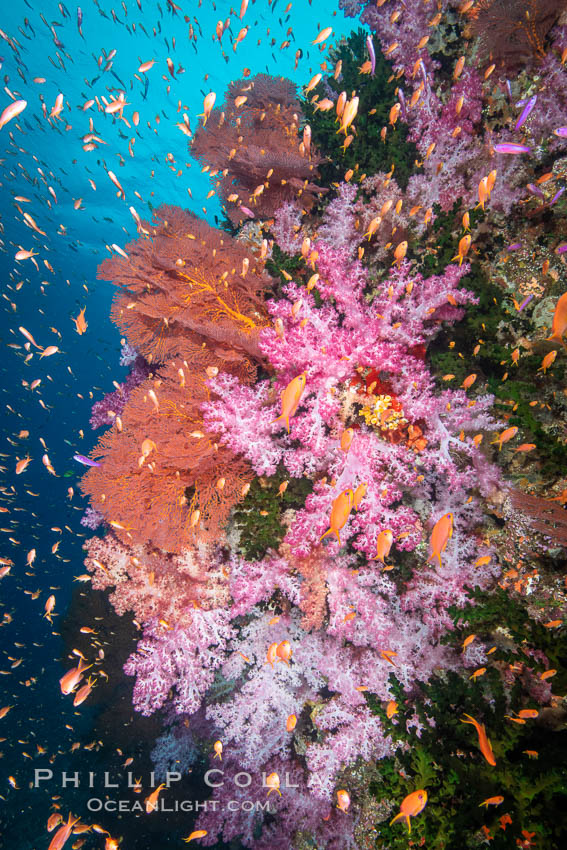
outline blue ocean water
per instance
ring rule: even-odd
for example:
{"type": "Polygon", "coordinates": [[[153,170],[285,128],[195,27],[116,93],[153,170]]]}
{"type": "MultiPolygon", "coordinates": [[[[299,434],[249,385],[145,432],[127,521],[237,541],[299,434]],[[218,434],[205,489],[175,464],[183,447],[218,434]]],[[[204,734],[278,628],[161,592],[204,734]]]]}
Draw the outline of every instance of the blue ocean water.
{"type": "MultiPolygon", "coordinates": [[[[215,91],[219,105],[228,81],[242,77],[243,69],[284,75],[305,86],[325,57],[311,42],[322,27],[333,25],[334,39],[350,31],[349,21],[331,4],[295,0],[286,7],[284,0],[251,0],[242,23],[228,0],[214,2],[84,2],[78,26],[78,7],[52,1],[37,3],[19,0],[3,7],[0,50],[3,85],[0,112],[15,98],[27,101],[25,112],[0,130],[1,299],[1,467],[2,471],[0,556],[14,563],[0,584],[0,706],[14,706],[0,722],[0,847],[22,850],[47,847],[51,837],[44,828],[54,805],[84,815],[88,798],[119,793],[104,788],[104,771],[123,784],[129,757],[136,777],[151,770],[149,753],[161,728],[158,720],[135,718],[131,703],[132,682],[120,669],[134,643],[135,626],[117,619],[103,596],[73,578],[84,572],[82,542],[89,533],[79,523],[86,505],[76,485],[84,469],[71,459],[76,452],[86,455],[97,440],[88,423],[92,404],[125,376],[119,363],[120,337],[109,316],[113,285],[95,279],[97,266],[109,253],[110,244],[123,248],[137,233],[130,206],[144,219],[161,203],[179,204],[215,223],[221,212],[216,196],[206,198],[212,184],[188,153],[188,139],[177,126],[185,113],[194,130],[207,92],[215,91]],[[90,637],[79,632],[85,626],[97,629],[108,678],[78,710],[60,692],[58,679],[89,645],[90,637]],[[118,95],[125,92],[128,125],[87,102],[118,95]],[[21,327],[42,347],[57,346],[57,353],[41,360],[21,327]],[[80,336],[71,320],[85,307],[88,330],[80,336]],[[42,616],[49,595],[55,595],[53,626],[42,616]],[[217,20],[232,19],[221,43],[214,37],[217,20]],[[34,788],[35,770],[53,771],[53,777],[34,788]],[[124,189],[125,199],[118,198],[107,171],[114,173],[124,189]],[[233,50],[231,42],[243,26],[250,27],[244,40],[233,50]],[[58,118],[47,120],[61,93],[64,107],[58,118]],[[20,262],[14,258],[19,249],[33,250],[37,256],[20,262]],[[100,139],[95,150],[83,150],[88,133],[100,139]],[[16,476],[16,464],[29,455],[29,467],[16,476]],[[137,72],[140,63],[156,60],[146,75],[137,72]],[[41,459],[47,454],[54,475],[41,459]],[[139,111],[138,127],[131,119],[139,111]]],[[[191,830],[192,815],[105,815],[99,820],[131,850],[174,845],[191,830]]],[[[104,834],[87,832],[85,848],[103,846],[104,834]]],[[[186,784],[181,795],[203,793],[186,784]]]]}

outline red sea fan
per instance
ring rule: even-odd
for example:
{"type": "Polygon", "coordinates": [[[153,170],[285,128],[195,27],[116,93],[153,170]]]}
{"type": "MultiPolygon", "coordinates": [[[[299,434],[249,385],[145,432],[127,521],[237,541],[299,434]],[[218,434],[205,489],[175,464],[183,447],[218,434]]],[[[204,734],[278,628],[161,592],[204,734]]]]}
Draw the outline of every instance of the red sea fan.
{"type": "Polygon", "coordinates": [[[295,96],[295,87],[287,80],[261,74],[254,77],[233,82],[229,85],[223,110],[218,109],[212,112],[206,124],[198,128],[193,139],[191,150],[194,156],[215,170],[212,175],[216,178],[220,197],[227,207],[227,213],[235,224],[249,217],[239,208],[243,204],[260,218],[270,217],[284,202],[297,199],[304,210],[310,210],[317,195],[327,191],[313,182],[318,175],[315,169],[322,159],[314,150],[306,151],[298,133],[302,115],[300,103],[295,96]]]}
{"type": "Polygon", "coordinates": [[[517,490],[511,489],[510,496],[514,509],[527,515],[533,528],[543,535],[549,538],[557,545],[567,547],[567,510],[555,502],[517,490]]]}
{"type": "Polygon", "coordinates": [[[258,331],[268,323],[261,295],[271,286],[271,279],[264,273],[263,266],[244,244],[213,228],[190,213],[174,206],[162,206],[155,212],[155,225],[144,224],[150,238],[140,238],[127,245],[128,259],[113,256],[102,263],[98,271],[98,278],[110,280],[122,290],[113,303],[112,318],[133,347],[151,363],[163,362],[174,356],[190,361],[203,345],[211,346],[218,358],[227,362],[241,360],[244,373],[254,372],[250,359],[261,360],[257,343],[258,331]]]}
{"type": "Polygon", "coordinates": [[[472,34],[479,37],[483,52],[508,68],[522,65],[535,55],[542,57],[545,52],[545,38],[556,22],[561,12],[567,5],[565,0],[479,0],[469,12],[472,34]]]}
{"type": "MultiPolygon", "coordinates": [[[[81,489],[91,497],[91,505],[102,513],[124,545],[145,544],[170,552],[178,553],[191,544],[218,540],[232,508],[243,496],[242,489],[254,477],[250,464],[216,441],[216,435],[206,432],[199,406],[211,397],[204,368],[194,360],[189,365],[180,359],[171,362],[132,391],[121,418],[121,431],[115,427],[103,434],[93,452],[102,465],[90,469],[81,480],[81,489]]],[[[209,357],[209,370],[218,359],[209,351],[203,350],[200,355],[203,362],[209,357]]]]}

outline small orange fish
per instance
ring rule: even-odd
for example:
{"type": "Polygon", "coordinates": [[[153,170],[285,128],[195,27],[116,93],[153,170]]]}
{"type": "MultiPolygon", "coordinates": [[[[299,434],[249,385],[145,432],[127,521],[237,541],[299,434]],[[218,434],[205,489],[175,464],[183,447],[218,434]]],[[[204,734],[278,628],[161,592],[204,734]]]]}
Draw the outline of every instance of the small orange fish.
{"type": "Polygon", "coordinates": [[[544,356],[541,365],[537,371],[541,370],[546,373],[547,369],[551,367],[555,360],[557,355],[557,350],[553,350],[544,356]]]}
{"type": "Polygon", "coordinates": [[[386,706],[386,714],[388,719],[390,719],[398,713],[398,703],[391,699],[386,706]]]}
{"type": "Polygon", "coordinates": [[[290,714],[287,719],[286,724],[286,730],[289,732],[293,731],[297,723],[297,718],[295,714],[290,714]]]}
{"type": "Polygon", "coordinates": [[[480,557],[475,563],[474,566],[476,567],[480,567],[486,565],[491,562],[491,556],[489,555],[488,555],[480,557]]]}
{"type": "Polygon", "coordinates": [[[348,428],[341,434],[340,446],[341,450],[347,453],[351,445],[354,436],[354,432],[353,428],[348,428]]]}
{"type": "Polygon", "coordinates": [[[88,324],[85,319],[85,315],[86,307],[84,307],[79,313],[77,317],[71,319],[75,323],[75,327],[77,334],[82,335],[87,330],[88,324]]]}
{"type": "Polygon", "coordinates": [[[481,803],[478,807],[485,806],[488,808],[489,805],[499,806],[504,800],[504,797],[500,795],[488,798],[481,803]]]}
{"type": "Polygon", "coordinates": [[[336,807],[342,811],[346,813],[350,805],[350,797],[348,793],[345,789],[341,789],[337,791],[337,802],[336,807]]]}
{"type": "Polygon", "coordinates": [[[458,248],[458,252],[456,256],[452,258],[452,261],[459,259],[459,266],[461,266],[463,261],[467,254],[470,248],[471,244],[471,238],[470,234],[467,234],[460,239],[458,248]]]}
{"type": "MultiPolygon", "coordinates": [[[[388,556],[390,552],[394,537],[392,530],[388,529],[384,529],[378,534],[377,541],[377,553],[373,560],[380,560],[385,566],[385,560],[388,556]]],[[[385,569],[390,569],[390,567],[385,567],[385,569]]]]}
{"type": "Polygon", "coordinates": [[[278,643],[274,641],[269,647],[267,653],[267,658],[266,663],[269,663],[273,667],[275,661],[277,661],[277,653],[278,643]]]}
{"type": "Polygon", "coordinates": [[[492,749],[491,744],[486,732],[485,726],[477,721],[469,715],[465,713],[465,719],[461,719],[461,722],[472,725],[474,726],[477,732],[479,741],[479,747],[486,761],[492,766],[496,766],[496,761],[492,749]]]}
{"type": "Polygon", "coordinates": [[[284,640],[278,644],[276,651],[277,658],[287,664],[292,655],[292,649],[289,640],[284,640]]]}
{"type": "Polygon", "coordinates": [[[312,41],[312,45],[316,45],[321,43],[327,40],[331,35],[333,31],[332,27],[328,26],[321,31],[319,33],[314,41],[312,41]]]}
{"type": "Polygon", "coordinates": [[[518,431],[518,427],[513,426],[506,429],[498,436],[496,440],[492,441],[491,440],[491,444],[498,444],[500,452],[503,444],[506,443],[515,437],[518,431]]]}
{"type": "Polygon", "coordinates": [[[265,783],[269,789],[267,796],[269,796],[272,791],[276,791],[281,796],[279,775],[275,771],[266,777],[265,783]]]}
{"type": "Polygon", "coordinates": [[[282,412],[271,424],[281,419],[285,421],[288,434],[289,434],[289,420],[295,413],[299,404],[305,388],[306,382],[306,374],[305,372],[291,380],[281,394],[281,400],[282,412]]]}
{"type": "Polygon", "coordinates": [[[468,679],[476,681],[477,678],[485,674],[487,668],[485,667],[481,667],[474,671],[474,673],[468,679]]]}
{"type": "Polygon", "coordinates": [[[467,636],[463,642],[462,647],[463,650],[472,643],[476,636],[475,634],[470,634],[472,635],[467,636]]]}
{"type": "Polygon", "coordinates": [[[525,719],[536,719],[539,715],[539,711],[535,709],[523,709],[518,712],[518,717],[525,719]]]}
{"type": "Polygon", "coordinates": [[[73,827],[80,819],[79,817],[73,819],[71,812],[68,817],[68,821],[58,829],[51,841],[48,850],[61,850],[71,834],[73,827]]]}
{"type": "Polygon", "coordinates": [[[158,797],[162,789],[166,787],[165,783],[161,783],[144,801],[146,814],[156,810],[157,806],[158,797]]]}
{"type": "Polygon", "coordinates": [[[409,834],[411,834],[411,826],[410,817],[418,815],[424,808],[427,802],[427,790],[421,789],[411,793],[405,797],[400,806],[400,812],[390,821],[390,826],[400,819],[405,819],[408,827],[409,834]]]}
{"type": "Polygon", "coordinates": [[[191,833],[188,837],[181,839],[186,843],[188,843],[195,839],[205,837],[207,834],[207,830],[196,830],[191,833]]]}
{"type": "Polygon", "coordinates": [[[76,692],[73,703],[74,706],[78,706],[84,702],[88,697],[93,689],[94,683],[90,675],[87,682],[76,692]]]}
{"type": "Polygon", "coordinates": [[[462,388],[467,389],[471,387],[475,382],[477,378],[477,374],[475,373],[471,373],[473,374],[468,375],[463,381],[461,385],[462,388]]]}
{"type": "Polygon", "coordinates": [[[78,666],[70,670],[60,678],[60,687],[62,695],[68,695],[74,691],[78,684],[85,670],[89,669],[90,666],[83,662],[80,658],[78,666]]]}
{"type": "Polygon", "coordinates": [[[352,489],[348,488],[339,494],[334,501],[331,509],[330,522],[330,528],[320,537],[319,543],[323,538],[329,534],[336,534],[340,546],[341,545],[340,534],[340,529],[344,527],[348,519],[354,504],[354,494],[352,489]]]}
{"type": "Polygon", "coordinates": [[[17,462],[15,471],[17,475],[20,475],[28,466],[32,459],[28,454],[26,457],[22,459],[17,462]]]}
{"type": "Polygon", "coordinates": [[[552,335],[546,339],[549,341],[556,341],[563,344],[563,337],[567,328],[567,291],[558,299],[555,309],[552,322],[552,335]]]}
{"type": "Polygon", "coordinates": [[[439,562],[439,567],[442,567],[441,555],[445,550],[449,540],[453,533],[453,513],[447,513],[438,520],[433,528],[430,539],[431,553],[428,558],[428,562],[433,561],[436,557],[439,562]]]}
{"type": "Polygon", "coordinates": [[[408,246],[408,242],[404,240],[397,245],[394,252],[394,261],[397,265],[400,269],[401,261],[405,258],[408,246]]]}

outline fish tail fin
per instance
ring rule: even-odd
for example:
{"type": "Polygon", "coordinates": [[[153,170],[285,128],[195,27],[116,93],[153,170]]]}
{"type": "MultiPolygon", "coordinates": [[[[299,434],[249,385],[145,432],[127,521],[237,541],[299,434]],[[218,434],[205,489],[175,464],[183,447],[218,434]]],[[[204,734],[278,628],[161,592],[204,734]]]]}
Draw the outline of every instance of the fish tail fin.
{"type": "Polygon", "coordinates": [[[560,344],[564,347],[567,345],[563,339],[563,335],[558,333],[559,332],[553,332],[550,337],[546,338],[546,341],[550,341],[559,343],[560,344]]]}
{"type": "Polygon", "coordinates": [[[436,557],[438,560],[440,569],[442,567],[442,563],[441,556],[440,552],[434,552],[428,557],[427,561],[428,563],[432,563],[436,557]]]}

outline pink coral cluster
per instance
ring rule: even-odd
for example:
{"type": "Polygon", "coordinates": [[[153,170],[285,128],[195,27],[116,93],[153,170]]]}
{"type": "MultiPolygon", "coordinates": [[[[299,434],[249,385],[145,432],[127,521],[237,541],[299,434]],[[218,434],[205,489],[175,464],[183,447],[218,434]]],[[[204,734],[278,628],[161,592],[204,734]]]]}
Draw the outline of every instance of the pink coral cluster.
{"type": "MultiPolygon", "coordinates": [[[[458,286],[468,266],[450,265],[443,275],[424,278],[403,260],[378,284],[346,244],[337,248],[319,237],[307,258],[317,279],[314,289],[289,281],[282,296],[266,305],[274,325],[260,331],[258,345],[266,364],[277,376],[250,384],[239,375],[222,372],[207,379],[211,399],[200,406],[204,429],[217,435],[218,449],[249,463],[257,476],[269,476],[284,468],[292,477],[308,476],[314,483],[305,503],[285,515],[287,530],[282,544],[255,562],[239,555],[238,529],[230,523],[217,545],[201,544],[170,554],[147,544],[119,541],[113,532],[87,542],[87,565],[96,588],[112,588],[111,600],[119,613],[132,612],[145,632],[124,670],[135,678],[134,706],[145,715],[170,705],[181,718],[205,711],[213,734],[220,739],[235,769],[291,777],[310,806],[292,813],[287,796],[275,821],[262,812],[228,821],[202,813],[197,826],[208,830],[207,841],[239,837],[245,846],[284,846],[282,835],[305,827],[328,847],[350,847],[356,816],[345,815],[333,837],[331,826],[337,819],[331,807],[341,772],[362,760],[378,760],[392,753],[394,747],[380,718],[369,709],[363,692],[368,690],[384,703],[392,698],[391,673],[409,692],[417,680],[427,680],[437,667],[454,668],[477,661],[459,657],[439,640],[453,627],[446,609],[465,602],[467,587],[487,587],[499,570],[494,565],[474,566],[479,556],[489,551],[474,534],[482,519],[476,493],[498,486],[498,477],[472,438],[479,430],[495,428],[488,396],[470,400],[464,390],[438,391],[424,357],[426,347],[445,322],[457,320],[474,297],[458,286]],[[454,515],[454,532],[438,567],[428,562],[428,534],[433,524],[447,511],[454,515]],[[350,487],[360,498],[341,530],[341,543],[332,535],[322,542],[337,494],[350,487]],[[307,385],[287,431],[278,417],[277,393],[303,372],[307,385]],[[384,564],[375,558],[377,536],[385,529],[392,531],[393,544],[384,564]],[[400,581],[400,564],[411,567],[410,581],[400,581]],[[342,435],[350,427],[353,441],[341,446],[342,435]],[[264,821],[261,844],[254,839],[264,821]]],[[[286,210],[288,232],[293,230],[293,210],[286,210]]]]}

